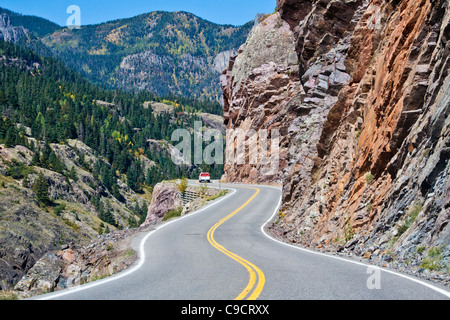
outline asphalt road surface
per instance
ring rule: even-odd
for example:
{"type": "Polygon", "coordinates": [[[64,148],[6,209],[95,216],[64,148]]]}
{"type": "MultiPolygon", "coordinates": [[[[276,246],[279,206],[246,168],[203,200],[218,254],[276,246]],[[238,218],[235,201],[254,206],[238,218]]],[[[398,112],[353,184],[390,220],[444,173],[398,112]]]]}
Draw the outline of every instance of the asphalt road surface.
{"type": "Polygon", "coordinates": [[[276,187],[221,184],[220,188],[228,188],[230,192],[198,211],[163,224],[155,230],[136,239],[136,248],[139,253],[139,260],[129,269],[111,277],[73,288],[35,297],[39,299],[78,300],[252,300],[309,300],[330,299],[334,300],[413,299],[417,300],[432,299],[450,299],[450,290],[429,282],[351,260],[299,248],[282,243],[271,238],[263,231],[263,226],[277,215],[282,191],[276,187]]]}

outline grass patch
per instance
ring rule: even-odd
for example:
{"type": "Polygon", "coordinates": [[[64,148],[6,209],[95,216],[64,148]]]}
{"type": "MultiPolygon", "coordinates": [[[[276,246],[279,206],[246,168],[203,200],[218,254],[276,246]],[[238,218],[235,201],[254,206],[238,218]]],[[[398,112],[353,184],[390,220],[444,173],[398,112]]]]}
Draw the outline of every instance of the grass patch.
{"type": "Polygon", "coordinates": [[[132,249],[130,248],[126,250],[125,250],[122,255],[122,257],[125,257],[126,258],[134,256],[136,252],[132,249]]]}
{"type": "MultiPolygon", "coordinates": [[[[420,203],[416,203],[408,208],[406,212],[406,217],[404,221],[400,224],[397,230],[398,232],[396,236],[392,238],[389,242],[390,247],[392,247],[397,241],[410,227],[414,222],[420,212],[422,211],[423,207],[420,203]]],[[[425,249],[421,247],[420,251],[421,252],[425,249]]]]}
{"type": "Polygon", "coordinates": [[[143,198],[149,203],[151,203],[152,197],[152,187],[146,185],[142,185],[142,188],[143,194],[139,195],[143,198]]]}
{"type": "Polygon", "coordinates": [[[344,228],[344,238],[346,242],[347,242],[353,238],[354,236],[354,232],[352,227],[350,223],[347,223],[345,227],[344,228]]]}
{"type": "Polygon", "coordinates": [[[17,294],[12,292],[13,291],[2,291],[4,290],[0,291],[0,301],[3,300],[19,300],[19,298],[17,294]]]}
{"type": "Polygon", "coordinates": [[[162,220],[165,221],[167,221],[174,218],[181,216],[181,215],[183,208],[181,207],[179,207],[173,210],[168,211],[164,216],[162,220]]]}
{"type": "Polygon", "coordinates": [[[443,268],[440,264],[442,257],[442,253],[441,248],[437,247],[433,247],[429,249],[429,250],[426,258],[422,260],[420,267],[431,270],[436,271],[437,271],[443,268]]]}
{"type": "Polygon", "coordinates": [[[416,251],[417,253],[421,253],[425,250],[425,246],[421,246],[417,248],[416,251]]]}
{"type": "Polygon", "coordinates": [[[398,230],[398,234],[399,238],[404,232],[406,232],[409,228],[414,222],[420,212],[422,211],[423,207],[421,204],[416,203],[415,205],[409,207],[406,213],[406,218],[404,222],[399,226],[398,230]]]}
{"type": "Polygon", "coordinates": [[[366,173],[365,177],[366,179],[366,183],[369,184],[374,180],[374,176],[371,172],[367,172],[369,173],[366,173]]]}
{"type": "Polygon", "coordinates": [[[209,196],[204,199],[207,201],[211,201],[216,200],[216,199],[225,195],[228,193],[228,190],[222,190],[213,195],[209,196]]]}
{"type": "Polygon", "coordinates": [[[80,227],[76,224],[68,219],[63,219],[64,223],[68,226],[72,228],[74,230],[79,233],[79,231],[80,227]]]}

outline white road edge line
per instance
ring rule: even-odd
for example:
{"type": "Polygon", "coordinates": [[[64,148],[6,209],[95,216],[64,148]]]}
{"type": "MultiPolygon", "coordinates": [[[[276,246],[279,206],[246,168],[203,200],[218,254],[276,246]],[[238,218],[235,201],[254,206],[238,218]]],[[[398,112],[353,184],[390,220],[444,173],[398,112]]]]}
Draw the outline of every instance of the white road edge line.
{"type": "MultiPolygon", "coordinates": [[[[282,198],[281,195],[279,201],[272,215],[261,227],[261,232],[268,238],[280,244],[303,251],[314,254],[336,259],[347,262],[367,267],[372,267],[379,268],[379,270],[410,280],[425,286],[438,292],[450,298],[450,292],[440,288],[416,278],[411,277],[407,275],[403,274],[381,267],[357,261],[352,260],[348,258],[340,257],[304,248],[286,243],[274,238],[266,233],[264,229],[267,224],[272,221],[276,214],[277,214],[282,203],[282,198]]],[[[280,188],[272,186],[259,186],[262,187],[268,187],[276,189],[281,190],[280,188]]]]}
{"type": "Polygon", "coordinates": [[[181,217],[160,225],[154,230],[150,231],[140,242],[138,259],[138,264],[131,268],[127,270],[103,279],[98,280],[94,282],[66,289],[56,293],[51,293],[47,296],[36,299],[38,300],[46,300],[55,299],[59,297],[81,291],[95,287],[121,278],[129,275],[133,273],[142,267],[145,262],[145,253],[144,249],[145,243],[149,237],[159,230],[173,223],[175,223],[183,219],[186,219],[203,211],[221,202],[234,194],[237,190],[232,188],[226,187],[221,188],[233,191],[208,205],[203,207],[198,210],[181,217]]]}
{"type": "MultiPolygon", "coordinates": [[[[39,298],[36,300],[45,300],[54,299],[65,295],[84,290],[110,282],[125,277],[141,268],[145,261],[145,255],[144,246],[147,239],[157,231],[168,225],[189,217],[208,209],[208,208],[221,202],[234,194],[237,190],[230,187],[222,187],[223,189],[232,190],[232,192],[208,205],[194,212],[177,219],[168,222],[159,226],[154,230],[150,232],[141,240],[140,247],[139,263],[136,266],[128,270],[101,280],[79,286],[66,289],[58,293],[51,294],[46,297],[39,298]]],[[[397,272],[380,267],[332,255],[303,248],[286,243],[274,238],[266,233],[264,229],[267,224],[274,218],[281,206],[282,199],[280,195],[279,201],[272,215],[261,227],[261,232],[269,239],[282,245],[302,251],[314,254],[336,259],[347,262],[367,267],[377,267],[382,271],[396,275],[418,283],[436,291],[450,298],[450,293],[442,289],[420,280],[397,272]]],[[[279,187],[264,185],[251,185],[258,187],[268,187],[281,190],[279,187]]]]}

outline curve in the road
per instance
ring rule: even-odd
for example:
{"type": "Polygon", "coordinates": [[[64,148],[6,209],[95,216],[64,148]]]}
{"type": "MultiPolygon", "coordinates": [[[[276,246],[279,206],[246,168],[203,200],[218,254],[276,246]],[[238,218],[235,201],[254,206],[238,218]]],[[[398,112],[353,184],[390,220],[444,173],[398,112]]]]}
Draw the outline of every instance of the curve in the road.
{"type": "Polygon", "coordinates": [[[81,286],[72,287],[61,291],[41,296],[36,299],[43,300],[54,299],[76,292],[81,291],[105,284],[105,283],[115,281],[118,279],[128,276],[133,273],[139,270],[143,266],[146,261],[145,248],[146,241],[156,232],[161,229],[166,227],[171,224],[181,220],[189,218],[209,208],[218,204],[234,194],[238,190],[231,188],[226,188],[231,192],[210,204],[205,206],[194,212],[188,215],[183,216],[168,222],[159,226],[154,230],[148,233],[141,241],[139,247],[139,259],[136,265],[126,271],[124,271],[104,279],[98,280],[94,282],[81,285],[81,286]]]}
{"type": "MultiPolygon", "coordinates": [[[[252,248],[251,251],[259,252],[259,254],[251,255],[249,250],[243,251],[235,245],[241,242],[231,241],[225,242],[223,235],[224,228],[218,228],[231,220],[245,218],[250,209],[250,203],[253,205],[261,204],[254,209],[262,212],[268,208],[263,205],[255,198],[259,195],[258,200],[268,187],[280,190],[281,189],[271,186],[266,186],[254,185],[250,186],[240,185],[232,185],[224,188],[232,192],[195,212],[164,224],[158,227],[153,231],[144,236],[139,243],[139,261],[133,268],[106,279],[101,280],[57,293],[46,295],[37,299],[54,299],[75,292],[101,285],[129,275],[140,269],[144,264],[146,260],[146,256],[144,248],[147,241],[155,232],[181,220],[188,219],[207,209],[224,201],[234,194],[235,194],[238,188],[247,188],[254,189],[255,193],[249,193],[247,198],[242,199],[239,205],[245,201],[241,206],[231,213],[228,214],[224,209],[222,213],[223,218],[219,221],[210,221],[210,224],[205,225],[206,229],[210,228],[207,234],[208,245],[212,245],[217,250],[245,267],[249,274],[248,283],[245,288],[235,299],[252,299],[274,297],[282,297],[277,295],[280,291],[274,284],[273,277],[268,277],[278,270],[277,263],[265,264],[264,259],[261,255],[261,250],[267,248],[267,242],[258,248],[252,248]],[[256,265],[263,266],[267,277],[264,274],[256,265]],[[252,259],[253,263],[247,261],[252,259]],[[235,215],[235,219],[230,219],[235,215]]],[[[372,265],[357,261],[311,250],[285,243],[274,238],[265,232],[264,227],[274,218],[278,211],[281,204],[281,196],[277,197],[278,201],[275,208],[271,206],[271,210],[274,210],[271,217],[260,219],[258,223],[261,227],[262,234],[258,235],[260,241],[265,237],[278,243],[284,246],[293,248],[316,255],[335,259],[367,267],[372,265]]],[[[380,271],[395,275],[419,284],[435,291],[449,298],[450,293],[444,289],[441,289],[427,282],[396,272],[380,267],[380,271]]],[[[241,233],[247,233],[250,229],[242,229],[241,233]]],[[[272,253],[277,252],[279,248],[272,248],[272,253]]],[[[305,283],[307,292],[309,283],[305,283]]],[[[296,286],[294,291],[298,297],[296,286]]],[[[275,197],[272,204],[275,204],[275,197]]]]}
{"type": "Polygon", "coordinates": [[[214,237],[214,233],[216,229],[226,221],[235,215],[250,203],[259,193],[261,189],[255,188],[249,188],[257,191],[240,207],[215,224],[208,232],[207,237],[210,244],[218,250],[244,266],[248,271],[250,275],[248,284],[244,290],[234,299],[237,300],[243,300],[251,291],[254,288],[253,292],[251,294],[246,300],[256,300],[260,294],[263,289],[265,282],[265,277],[263,272],[257,266],[227,249],[215,241],[214,237]],[[258,278],[258,283],[255,282],[258,278]]]}

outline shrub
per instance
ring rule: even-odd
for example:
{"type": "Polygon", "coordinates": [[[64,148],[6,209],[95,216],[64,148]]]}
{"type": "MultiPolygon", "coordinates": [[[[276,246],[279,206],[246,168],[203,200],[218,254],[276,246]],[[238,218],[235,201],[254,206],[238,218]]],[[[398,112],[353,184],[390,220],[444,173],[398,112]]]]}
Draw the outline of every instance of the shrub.
{"type": "Polygon", "coordinates": [[[64,211],[66,207],[67,206],[63,203],[61,204],[60,204],[54,208],[54,213],[58,216],[60,216],[63,210],[64,211]]]}
{"type": "Polygon", "coordinates": [[[348,241],[352,239],[354,235],[354,232],[352,227],[350,223],[349,224],[348,222],[344,228],[344,237],[345,241],[348,241]]]}
{"type": "Polygon", "coordinates": [[[409,229],[409,228],[413,223],[417,217],[418,215],[422,210],[423,206],[417,203],[412,206],[409,207],[406,213],[406,218],[404,222],[399,226],[398,231],[398,236],[400,236],[409,229]]]}
{"type": "Polygon", "coordinates": [[[183,209],[182,207],[178,207],[178,208],[169,211],[164,215],[163,220],[164,221],[165,221],[181,216],[182,210],[183,209]]]}
{"type": "Polygon", "coordinates": [[[9,167],[7,170],[7,174],[10,176],[14,179],[20,179],[25,178],[29,174],[34,173],[33,167],[29,167],[23,163],[15,160],[13,158],[9,164],[8,163],[9,167]]]}
{"type": "Polygon", "coordinates": [[[442,260],[442,255],[441,248],[437,247],[433,247],[429,249],[428,253],[427,258],[423,259],[421,263],[420,267],[431,270],[439,270],[442,268],[440,264],[441,258],[442,260]]]}
{"type": "Polygon", "coordinates": [[[374,177],[374,176],[371,172],[367,172],[365,176],[367,184],[369,184],[373,181],[374,177]]]}
{"type": "Polygon", "coordinates": [[[48,182],[42,173],[43,172],[39,173],[38,177],[34,184],[33,183],[32,189],[36,196],[36,198],[41,204],[46,205],[50,205],[52,202],[49,197],[48,188],[48,182]]]}
{"type": "Polygon", "coordinates": [[[183,194],[184,194],[187,188],[188,184],[188,179],[184,177],[181,180],[180,184],[178,185],[179,191],[183,194]]]}

